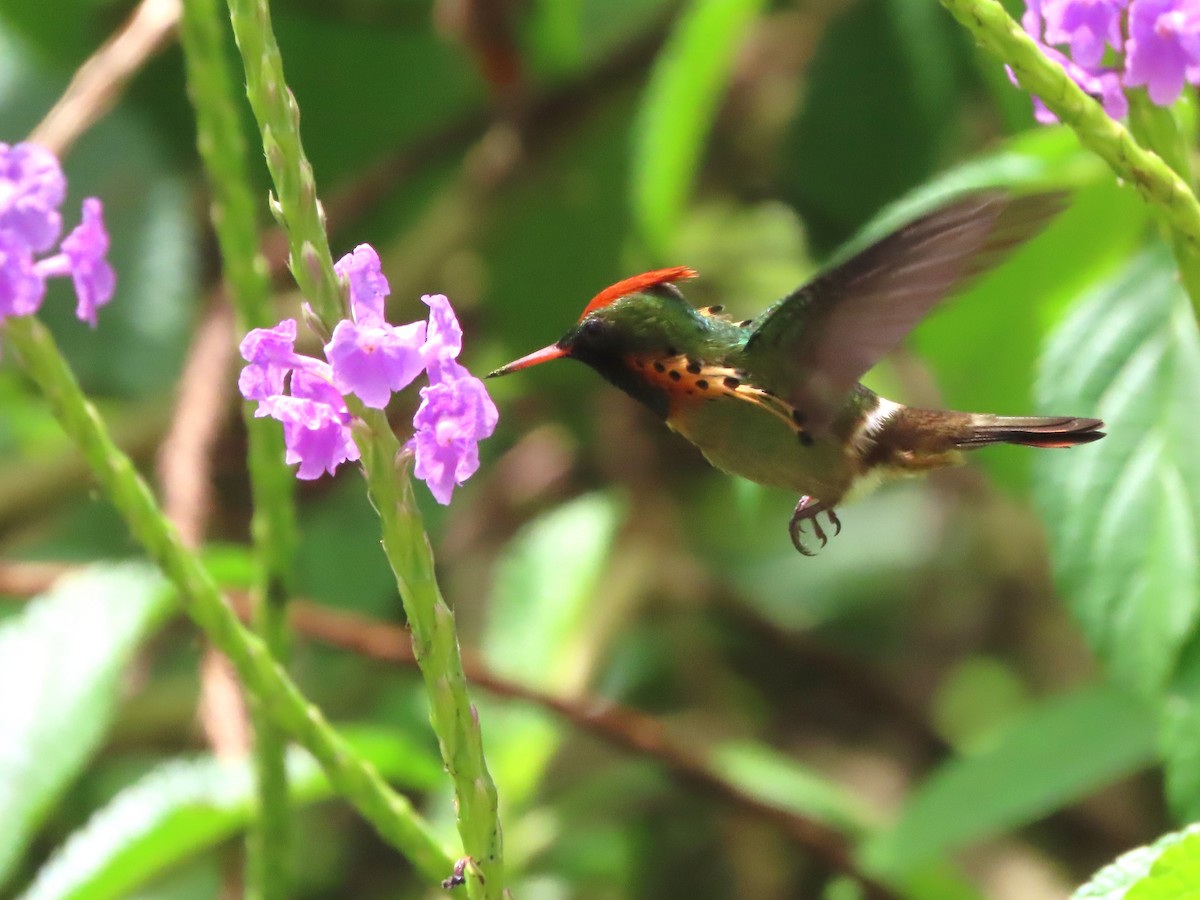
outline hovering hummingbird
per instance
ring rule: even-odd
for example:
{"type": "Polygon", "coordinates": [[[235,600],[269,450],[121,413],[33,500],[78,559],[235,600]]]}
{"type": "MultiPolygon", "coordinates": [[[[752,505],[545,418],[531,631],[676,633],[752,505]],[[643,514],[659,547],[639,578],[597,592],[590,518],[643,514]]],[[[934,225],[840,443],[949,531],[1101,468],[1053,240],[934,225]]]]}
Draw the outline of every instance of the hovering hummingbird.
{"type": "Polygon", "coordinates": [[[968,194],[918,218],[803,285],[752,319],[734,323],[715,306],[695,310],[676,285],[698,274],[685,266],[638,274],[602,290],[587,304],[578,322],[557,342],[493,371],[490,378],[563,357],[579,360],[663,418],[668,426],[692,442],[719,469],[765,485],[787,488],[801,494],[788,528],[797,551],[812,556],[802,539],[802,523],[809,521],[822,548],[828,538],[817,517],[825,512],[836,536],[842,528],[834,508],[849,494],[856,494],[890,476],[917,473],[962,462],[961,452],[997,442],[1058,449],[1103,438],[1101,420],[1075,417],[1014,417],[914,408],[883,398],[857,382],[946,295],[1003,260],[1013,249],[1039,232],[1066,205],[1063,193],[1017,196],[994,190],[968,194]]]}

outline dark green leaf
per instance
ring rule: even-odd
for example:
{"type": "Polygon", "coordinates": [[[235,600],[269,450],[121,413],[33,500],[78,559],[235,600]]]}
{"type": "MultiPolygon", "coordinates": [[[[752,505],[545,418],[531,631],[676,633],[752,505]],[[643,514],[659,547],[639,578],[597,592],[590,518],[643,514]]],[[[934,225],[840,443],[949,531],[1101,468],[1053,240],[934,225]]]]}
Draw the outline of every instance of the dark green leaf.
{"type": "Polygon", "coordinates": [[[848,790],[815,771],[806,768],[790,758],[758,743],[729,741],[712,748],[708,754],[710,762],[725,779],[747,793],[767,803],[828,824],[847,834],[860,835],[866,832],[870,823],[870,815],[848,790]]]}
{"type": "MultiPolygon", "coordinates": [[[[603,610],[597,606],[595,592],[611,549],[621,507],[610,497],[596,494],[582,497],[536,520],[514,539],[500,565],[489,610],[488,625],[482,648],[489,665],[499,674],[531,686],[567,695],[584,687],[595,657],[591,650],[597,617],[603,610]]],[[[545,765],[560,743],[558,727],[545,712],[531,708],[490,708],[485,731],[489,764],[508,804],[518,808],[541,779],[545,765]]]]}
{"type": "MultiPolygon", "coordinates": [[[[473,109],[483,100],[484,85],[465,50],[423,25],[430,13],[419,5],[380,3],[334,9],[318,4],[282,4],[271,18],[285,61],[285,76],[303,111],[302,136],[322,191],[327,191],[337,180],[353,176],[417,135],[424,134],[473,109]]],[[[255,153],[261,147],[252,137],[255,153]]]]}
{"type": "Polygon", "coordinates": [[[783,157],[781,180],[784,194],[804,219],[817,255],[823,255],[847,239],[880,208],[931,174],[951,127],[955,96],[962,86],[954,43],[958,38],[946,16],[935,5],[898,0],[860,0],[829,26],[807,71],[808,81],[801,111],[791,126],[783,157]]]}
{"type": "Polygon", "coordinates": [[[357,479],[342,479],[316,501],[306,504],[302,509],[301,539],[297,557],[298,582],[306,595],[320,601],[349,606],[357,611],[386,616],[395,615],[400,605],[395,593],[395,580],[378,545],[379,523],[357,479]]]}

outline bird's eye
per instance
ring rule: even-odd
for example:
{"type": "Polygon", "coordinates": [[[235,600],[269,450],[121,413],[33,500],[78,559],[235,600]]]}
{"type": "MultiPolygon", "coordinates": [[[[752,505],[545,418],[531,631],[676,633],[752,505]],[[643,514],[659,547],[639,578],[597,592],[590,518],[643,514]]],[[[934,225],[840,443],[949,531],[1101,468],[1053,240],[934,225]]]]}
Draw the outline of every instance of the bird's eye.
{"type": "Polygon", "coordinates": [[[581,327],[581,331],[584,336],[591,338],[595,338],[604,332],[604,323],[600,320],[596,318],[589,318],[582,323],[581,327]]]}

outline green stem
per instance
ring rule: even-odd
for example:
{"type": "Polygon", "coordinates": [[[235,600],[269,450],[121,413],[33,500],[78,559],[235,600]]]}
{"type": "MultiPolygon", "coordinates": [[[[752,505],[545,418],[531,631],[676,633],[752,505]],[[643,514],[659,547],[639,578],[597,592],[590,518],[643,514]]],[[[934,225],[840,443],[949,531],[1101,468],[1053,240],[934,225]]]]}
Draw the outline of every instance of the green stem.
{"type": "Polygon", "coordinates": [[[100,486],[124,518],[130,530],[178,590],[185,612],[201,627],[210,641],[232,661],[246,689],[259,701],[274,721],[312,754],[324,770],[335,790],[358,810],[388,842],[397,847],[429,879],[441,878],[454,863],[407,799],[392,791],[372,766],[364,762],[300,692],[261,640],[243,628],[220,594],[219,588],[197,558],[184,547],[173,525],[164,518],[149,489],[128,458],[115,445],[91,403],[87,401],[46,328],[33,317],[10,317],[3,326],[11,348],[47,398],[60,424],[81,450],[100,486]]]}
{"type": "MultiPolygon", "coordinates": [[[[372,500],[382,521],[385,551],[394,573],[412,633],[417,659],[429,696],[432,724],[455,789],[458,825],[465,853],[474,863],[466,868],[468,895],[472,898],[500,898],[505,894],[501,831],[496,789],[486,765],[477,715],[468,698],[453,617],[437,589],[432,554],[412,496],[407,470],[397,472],[398,443],[383,413],[365,409],[352,397],[345,398],[351,411],[361,422],[355,433],[372,500]]],[[[328,335],[346,312],[325,234],[313,174],[301,144],[298,107],[285,82],[280,54],[271,27],[267,0],[228,0],[235,37],[244,63],[248,96],[262,135],[264,150],[277,195],[275,209],[289,235],[291,268],[302,291],[317,315],[316,327],[328,335]]]]}
{"type": "Polygon", "coordinates": [[[1010,66],[1022,88],[1040,97],[1050,111],[1075,131],[1081,143],[1106,161],[1121,180],[1133,184],[1147,201],[1158,207],[1174,235],[1174,244],[1184,284],[1200,313],[1200,204],[1186,181],[1155,153],[1141,146],[1126,128],[1106,114],[1100,104],[1075,84],[1063,67],[1043,54],[1033,39],[1008,14],[998,0],[940,0],[953,16],[972,33],[982,47],[1010,66]]]}
{"type": "Polygon", "coordinates": [[[496,899],[503,896],[504,879],[502,834],[499,820],[497,791],[486,764],[477,710],[470,701],[452,614],[442,597],[436,580],[434,560],[412,489],[408,452],[402,452],[382,411],[359,410],[365,422],[357,436],[367,477],[370,497],[382,523],[384,549],[397,580],[412,635],[414,653],[429,695],[431,720],[447,770],[453,780],[458,806],[458,821],[465,854],[475,862],[467,881],[470,895],[496,899]]]}
{"type": "MultiPolygon", "coordinates": [[[[1191,168],[1190,149],[1171,110],[1154,104],[1144,89],[1128,89],[1130,130],[1142,145],[1152,148],[1189,185],[1194,183],[1191,168]]],[[[1200,284],[1200,258],[1191,253],[1184,237],[1177,230],[1170,230],[1169,238],[1176,261],[1196,311],[1200,316],[1200,294],[1196,289],[1200,284]]]]}
{"type": "MultiPolygon", "coordinates": [[[[260,253],[255,201],[249,189],[248,156],[225,47],[225,23],[216,0],[191,0],[183,5],[180,28],[189,94],[195,109],[198,147],[212,191],[211,217],[221,251],[229,294],[236,316],[238,334],[273,324],[267,263],[260,253]]],[[[277,660],[286,661],[288,646],[284,599],[289,596],[296,538],[293,476],[285,464],[282,434],[274,422],[254,417],[251,403],[242,405],[249,446],[249,469],[254,512],[251,523],[256,569],[252,591],[255,630],[277,660]]],[[[288,800],[285,737],[271,721],[258,696],[250,695],[254,724],[258,814],[249,836],[247,892],[263,900],[284,900],[291,892],[290,812],[288,800]]]]}

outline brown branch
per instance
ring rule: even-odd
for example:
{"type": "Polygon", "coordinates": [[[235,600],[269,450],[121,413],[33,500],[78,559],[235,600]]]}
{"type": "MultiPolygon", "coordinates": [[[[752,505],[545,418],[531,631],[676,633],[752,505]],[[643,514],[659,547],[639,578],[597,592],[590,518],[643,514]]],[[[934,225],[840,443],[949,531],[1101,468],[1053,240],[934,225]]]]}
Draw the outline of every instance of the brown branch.
{"type": "Polygon", "coordinates": [[[496,103],[501,106],[512,106],[524,89],[525,75],[515,21],[518,4],[512,0],[435,0],[433,11],[434,22],[439,31],[463,45],[472,56],[479,74],[489,87],[496,103]]]}
{"type": "Polygon", "coordinates": [[[219,291],[218,298],[206,311],[192,339],[181,374],[173,418],[158,457],[157,473],[166,516],[174,523],[188,546],[199,546],[203,540],[211,508],[211,458],[214,447],[225,425],[234,394],[233,385],[234,336],[232,311],[219,291]]]}
{"type": "Polygon", "coordinates": [[[246,759],[251,752],[253,740],[244,694],[236,673],[227,657],[210,644],[205,646],[200,665],[200,693],[196,712],[207,743],[216,757],[224,759],[246,759]]]}
{"type": "Polygon", "coordinates": [[[115,33],[79,67],[63,95],[30,135],[30,140],[48,148],[61,158],[81,135],[111,109],[132,77],[150,57],[163,48],[172,34],[181,12],[181,0],[142,0],[133,13],[115,33]]]}
{"type": "MultiPolygon", "coordinates": [[[[894,900],[896,893],[858,869],[852,841],[839,830],[748,793],[713,770],[701,753],[673,738],[660,719],[600,698],[564,699],[496,675],[477,657],[464,652],[464,670],[473,684],[496,696],[529,703],[552,712],[581,731],[591,734],[622,751],[654,759],[677,781],[772,824],[831,870],[856,879],[871,900],[894,900]]],[[[299,634],[386,664],[415,668],[410,632],[402,627],[354,613],[331,609],[300,598],[289,602],[290,624],[299,634]]],[[[53,580],[71,567],[42,564],[0,563],[0,594],[24,596],[46,589],[53,580]]],[[[249,599],[237,592],[230,597],[242,619],[249,618],[249,599]]]]}
{"type": "MultiPolygon", "coordinates": [[[[233,313],[221,291],[209,307],[191,340],[179,383],[174,416],[158,457],[158,476],[164,513],[176,526],[187,547],[199,547],[204,540],[212,507],[212,451],[227,420],[225,413],[233,400],[233,313]]],[[[234,671],[228,661],[210,645],[205,647],[200,670],[200,697],[197,713],[208,743],[218,757],[235,758],[247,756],[251,749],[251,732],[246,705],[234,671]]]]}

